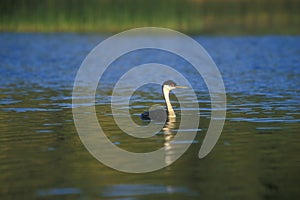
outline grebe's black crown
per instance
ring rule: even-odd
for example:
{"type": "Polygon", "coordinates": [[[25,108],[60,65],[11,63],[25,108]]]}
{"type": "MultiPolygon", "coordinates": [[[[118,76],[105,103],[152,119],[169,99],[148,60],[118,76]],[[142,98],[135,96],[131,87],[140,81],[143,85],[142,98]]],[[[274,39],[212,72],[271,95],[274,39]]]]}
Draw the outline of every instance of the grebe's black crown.
{"type": "Polygon", "coordinates": [[[175,82],[171,80],[168,80],[164,82],[163,85],[164,87],[164,85],[168,85],[172,87],[176,87],[176,83],[175,82]]]}

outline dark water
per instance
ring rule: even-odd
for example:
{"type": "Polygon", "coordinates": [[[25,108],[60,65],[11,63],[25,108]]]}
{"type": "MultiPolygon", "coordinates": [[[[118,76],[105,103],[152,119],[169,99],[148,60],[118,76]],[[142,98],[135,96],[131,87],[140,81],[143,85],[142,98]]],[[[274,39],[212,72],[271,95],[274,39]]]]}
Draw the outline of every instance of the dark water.
{"type": "MultiPolygon", "coordinates": [[[[112,119],[108,102],[112,85],[126,68],[143,62],[168,60],[176,68],[184,72],[195,89],[199,99],[201,122],[196,139],[186,153],[173,164],[161,170],[144,174],[131,174],[119,172],[102,165],[86,151],[77,134],[73,120],[71,104],[73,82],[77,71],[81,63],[90,50],[105,37],[93,35],[59,34],[11,34],[1,33],[0,38],[0,158],[0,199],[148,199],[300,199],[300,169],[300,95],[300,37],[294,36],[234,37],[195,37],[206,49],[215,61],[223,77],[227,93],[228,108],[226,122],[221,137],[212,152],[205,158],[200,160],[197,156],[210,119],[210,102],[205,86],[180,59],[168,59],[171,55],[164,53],[142,52],[136,55],[128,55],[131,59],[118,60],[110,70],[116,73],[107,73],[103,78],[103,82],[107,84],[106,93],[99,93],[97,99],[96,113],[102,119],[101,123],[111,140],[122,148],[138,152],[146,152],[163,146],[164,134],[159,134],[152,139],[142,142],[126,137],[116,126],[112,119]]],[[[154,103],[161,103],[160,88],[142,87],[132,97],[131,112],[134,120],[139,123],[138,114],[154,103]]],[[[180,109],[175,97],[171,96],[177,113],[180,109]]]]}

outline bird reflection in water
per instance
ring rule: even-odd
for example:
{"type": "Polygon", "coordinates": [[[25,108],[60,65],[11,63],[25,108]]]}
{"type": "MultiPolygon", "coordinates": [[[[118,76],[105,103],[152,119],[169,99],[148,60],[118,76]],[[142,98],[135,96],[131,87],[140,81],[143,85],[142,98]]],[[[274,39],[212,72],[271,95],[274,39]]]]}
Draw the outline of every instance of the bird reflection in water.
{"type": "Polygon", "coordinates": [[[174,147],[171,142],[175,135],[176,134],[172,133],[172,130],[175,128],[176,118],[172,117],[174,118],[169,118],[169,119],[166,123],[163,129],[165,141],[164,143],[165,153],[165,161],[166,165],[170,165],[173,161],[173,155],[174,147]]]}

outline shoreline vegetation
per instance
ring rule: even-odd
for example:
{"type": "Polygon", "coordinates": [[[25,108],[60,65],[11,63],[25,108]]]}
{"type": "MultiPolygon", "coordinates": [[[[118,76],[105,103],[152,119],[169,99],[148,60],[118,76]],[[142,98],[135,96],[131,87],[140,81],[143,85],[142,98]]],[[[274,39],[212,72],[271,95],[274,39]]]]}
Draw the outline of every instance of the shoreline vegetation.
{"type": "Polygon", "coordinates": [[[190,34],[214,34],[225,35],[248,34],[291,34],[295,35],[300,33],[300,0],[84,0],[18,0],[1,0],[0,5],[0,32],[52,32],[115,33],[133,28],[148,26],[155,26],[169,28],[190,34]]]}

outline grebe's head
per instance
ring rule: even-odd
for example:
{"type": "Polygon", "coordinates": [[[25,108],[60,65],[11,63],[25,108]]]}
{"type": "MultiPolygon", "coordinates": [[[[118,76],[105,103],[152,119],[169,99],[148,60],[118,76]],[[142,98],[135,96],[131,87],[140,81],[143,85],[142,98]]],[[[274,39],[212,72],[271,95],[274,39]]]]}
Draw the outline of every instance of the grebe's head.
{"type": "Polygon", "coordinates": [[[170,91],[171,90],[178,88],[188,88],[185,86],[178,86],[175,82],[171,80],[168,80],[164,82],[162,87],[164,88],[162,89],[166,89],[170,91]]]}

